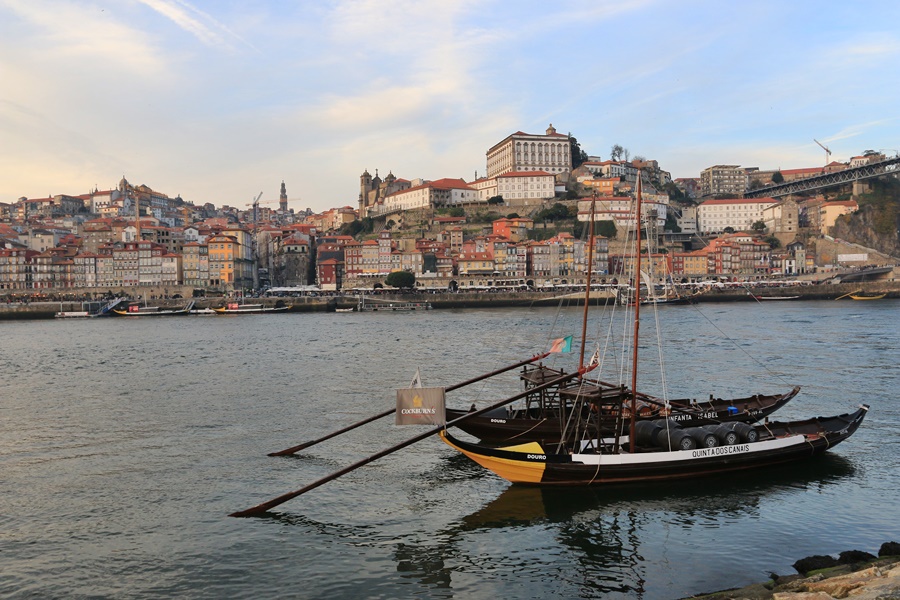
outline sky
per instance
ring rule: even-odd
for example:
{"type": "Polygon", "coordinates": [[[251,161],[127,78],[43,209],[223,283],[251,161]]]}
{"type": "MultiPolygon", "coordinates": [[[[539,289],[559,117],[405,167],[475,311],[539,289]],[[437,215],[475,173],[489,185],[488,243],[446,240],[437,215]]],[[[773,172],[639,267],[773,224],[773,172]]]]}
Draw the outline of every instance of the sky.
{"type": "Polygon", "coordinates": [[[831,149],[830,160],[846,160],[869,149],[897,154],[900,143],[900,2],[670,0],[294,0],[0,0],[0,202],[114,188],[121,178],[197,204],[245,206],[262,191],[261,203],[277,203],[282,180],[294,210],[357,206],[361,172],[411,179],[473,178],[486,174],[486,150],[514,132],[543,133],[549,125],[574,136],[588,154],[607,159],[614,144],[656,161],[674,177],[697,177],[702,169],[715,164],[787,169],[824,165],[826,154],[814,139],[831,149]]]}

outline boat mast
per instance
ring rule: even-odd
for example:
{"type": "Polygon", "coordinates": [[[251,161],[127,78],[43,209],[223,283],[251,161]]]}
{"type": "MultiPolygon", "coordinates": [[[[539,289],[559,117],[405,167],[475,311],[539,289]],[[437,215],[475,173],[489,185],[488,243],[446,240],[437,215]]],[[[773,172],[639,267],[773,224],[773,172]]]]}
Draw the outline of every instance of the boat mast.
{"type": "Polygon", "coordinates": [[[632,373],[632,392],[630,416],[629,443],[631,453],[635,453],[635,426],[637,399],[638,342],[640,319],[640,282],[639,275],[641,271],[641,222],[642,200],[642,172],[639,168],[637,175],[637,187],[635,215],[636,226],[635,261],[635,268],[633,276],[634,294],[634,319],[633,342],[632,373]]]}
{"type": "Polygon", "coordinates": [[[596,190],[591,198],[591,209],[589,222],[590,228],[588,239],[585,296],[583,314],[581,338],[581,346],[579,364],[579,372],[583,371],[586,346],[586,336],[588,312],[590,301],[591,281],[591,277],[593,262],[594,232],[594,223],[596,196],[596,190]]]}

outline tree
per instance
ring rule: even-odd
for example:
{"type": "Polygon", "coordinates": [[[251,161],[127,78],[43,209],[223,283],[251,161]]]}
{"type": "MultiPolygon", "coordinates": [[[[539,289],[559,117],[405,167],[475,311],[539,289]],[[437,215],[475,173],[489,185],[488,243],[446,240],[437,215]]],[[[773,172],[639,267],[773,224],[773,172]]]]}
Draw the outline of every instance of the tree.
{"type": "Polygon", "coordinates": [[[729,234],[733,234],[735,231],[734,227],[728,226],[723,229],[723,232],[729,234]]]}
{"type": "Polygon", "coordinates": [[[765,238],[763,241],[769,245],[771,249],[776,249],[781,247],[781,243],[779,239],[773,235],[765,238]]]}
{"type": "Polygon", "coordinates": [[[557,220],[566,219],[571,217],[569,209],[564,205],[560,203],[556,203],[552,207],[542,210],[536,215],[535,220],[540,221],[549,221],[553,222],[557,220]]]}
{"type": "Polygon", "coordinates": [[[615,144],[611,147],[610,154],[610,160],[617,161],[622,160],[623,154],[625,153],[625,149],[619,144],[615,144]]]}
{"type": "Polygon", "coordinates": [[[448,215],[452,217],[461,217],[465,216],[465,210],[461,207],[455,207],[449,208],[448,215]]]}
{"type": "Polygon", "coordinates": [[[581,148],[579,143],[575,137],[570,135],[569,133],[571,156],[572,168],[574,169],[578,167],[582,164],[587,161],[588,157],[587,153],[581,148]]]}
{"type": "Polygon", "coordinates": [[[393,271],[385,278],[385,284],[392,287],[409,289],[415,286],[415,275],[408,271],[393,271]]]}
{"type": "Polygon", "coordinates": [[[754,231],[759,232],[763,232],[766,230],[766,226],[764,222],[762,220],[758,220],[751,225],[751,229],[754,231]]]}
{"type": "Polygon", "coordinates": [[[503,204],[504,202],[502,195],[497,195],[488,199],[487,203],[490,205],[494,205],[503,204]]]}
{"type": "Polygon", "coordinates": [[[514,212],[507,214],[506,217],[506,218],[511,219],[519,218],[520,216],[518,213],[514,212]]]}
{"type": "Polygon", "coordinates": [[[780,170],[774,172],[770,180],[774,183],[779,184],[784,182],[784,178],[780,170]]]}

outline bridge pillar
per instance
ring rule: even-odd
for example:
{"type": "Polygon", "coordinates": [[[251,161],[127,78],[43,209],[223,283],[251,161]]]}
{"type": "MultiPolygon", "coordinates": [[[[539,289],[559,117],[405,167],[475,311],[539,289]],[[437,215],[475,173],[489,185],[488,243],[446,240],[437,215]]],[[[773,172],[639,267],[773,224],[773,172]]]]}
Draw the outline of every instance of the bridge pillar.
{"type": "Polygon", "coordinates": [[[852,186],[852,196],[855,198],[862,194],[871,193],[871,186],[869,182],[865,180],[854,180],[852,186]]]}

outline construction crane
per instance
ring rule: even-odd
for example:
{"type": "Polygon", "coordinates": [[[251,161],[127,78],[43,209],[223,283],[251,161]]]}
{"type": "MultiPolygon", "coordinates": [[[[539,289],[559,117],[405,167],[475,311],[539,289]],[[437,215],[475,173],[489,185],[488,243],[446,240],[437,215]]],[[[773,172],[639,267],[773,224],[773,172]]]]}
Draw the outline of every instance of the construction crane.
{"type": "Polygon", "coordinates": [[[814,139],[814,142],[822,148],[826,152],[825,157],[825,165],[827,166],[829,162],[829,158],[832,153],[830,149],[821,143],[817,140],[814,139]]]}

